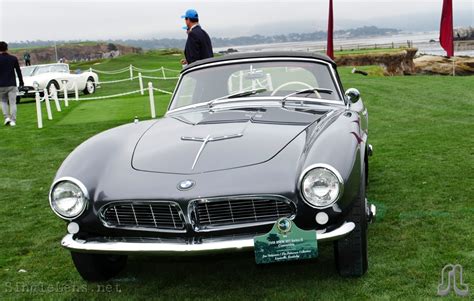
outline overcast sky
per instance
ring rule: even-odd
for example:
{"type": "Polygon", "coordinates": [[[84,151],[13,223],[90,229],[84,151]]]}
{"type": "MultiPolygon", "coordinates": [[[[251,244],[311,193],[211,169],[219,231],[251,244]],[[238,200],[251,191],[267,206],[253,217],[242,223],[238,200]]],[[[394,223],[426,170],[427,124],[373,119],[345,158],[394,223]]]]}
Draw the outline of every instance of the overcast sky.
{"type": "MultiPolygon", "coordinates": [[[[93,1],[75,0],[0,0],[0,40],[10,41],[35,40],[115,39],[126,38],[161,38],[166,37],[185,38],[185,33],[181,28],[184,22],[180,17],[187,8],[194,8],[198,10],[203,27],[213,36],[222,37],[231,37],[256,34],[268,35],[272,34],[296,32],[310,32],[316,30],[326,30],[328,4],[329,0],[295,1],[261,0],[221,1],[139,0],[97,0],[93,1]]],[[[422,30],[436,30],[439,25],[442,4],[442,0],[334,0],[335,25],[336,29],[369,25],[393,27],[411,31],[422,30]]],[[[474,26],[474,0],[453,0],[455,13],[455,26],[474,26]]]]}

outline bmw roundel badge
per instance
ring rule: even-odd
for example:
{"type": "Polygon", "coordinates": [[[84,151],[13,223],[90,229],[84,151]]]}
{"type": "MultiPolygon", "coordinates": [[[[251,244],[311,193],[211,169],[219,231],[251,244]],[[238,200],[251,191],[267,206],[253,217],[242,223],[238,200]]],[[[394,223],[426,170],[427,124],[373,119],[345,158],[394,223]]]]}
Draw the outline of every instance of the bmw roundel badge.
{"type": "Polygon", "coordinates": [[[178,189],[181,190],[188,190],[195,186],[195,182],[192,180],[183,180],[185,181],[181,181],[178,185],[178,189]]]}

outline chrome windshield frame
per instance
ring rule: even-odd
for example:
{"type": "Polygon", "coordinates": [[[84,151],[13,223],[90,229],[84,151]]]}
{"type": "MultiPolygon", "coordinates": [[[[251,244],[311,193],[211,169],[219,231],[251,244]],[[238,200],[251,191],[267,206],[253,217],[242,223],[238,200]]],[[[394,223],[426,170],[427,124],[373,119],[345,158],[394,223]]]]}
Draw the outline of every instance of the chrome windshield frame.
{"type": "MultiPolygon", "coordinates": [[[[184,106],[174,109],[170,110],[176,96],[177,91],[185,75],[194,71],[208,68],[217,66],[230,65],[242,63],[262,62],[285,61],[311,62],[326,65],[330,71],[330,74],[339,96],[341,100],[321,100],[325,102],[329,101],[335,104],[347,105],[347,100],[338,81],[338,77],[336,76],[336,72],[331,63],[319,59],[292,57],[270,57],[268,58],[256,58],[240,59],[216,62],[209,63],[202,65],[196,66],[185,70],[180,74],[179,78],[172,95],[171,100],[168,106],[166,114],[183,110],[192,109],[196,107],[200,107],[201,103],[184,106]]],[[[265,99],[271,99],[276,98],[281,99],[281,97],[265,97],[265,99]]],[[[251,98],[247,97],[245,98],[251,101],[251,98]]],[[[264,97],[260,97],[261,100],[264,97]]]]}
{"type": "MultiPolygon", "coordinates": [[[[244,98],[237,98],[233,99],[220,103],[215,103],[218,104],[224,105],[226,106],[212,107],[211,110],[215,112],[216,111],[228,109],[229,107],[233,108],[237,108],[241,106],[235,104],[247,102],[247,103],[252,103],[244,107],[261,107],[263,106],[282,107],[281,102],[281,97],[246,97],[244,98]]],[[[291,97],[286,100],[287,102],[285,107],[294,107],[288,102],[297,102],[300,104],[293,106],[298,107],[301,107],[301,103],[306,104],[310,104],[324,106],[337,106],[343,108],[347,105],[341,101],[330,100],[320,99],[312,99],[300,97],[291,97]]],[[[193,105],[185,106],[175,109],[168,111],[164,116],[171,116],[186,111],[196,109],[208,111],[209,109],[207,106],[195,104],[193,105]]]]}

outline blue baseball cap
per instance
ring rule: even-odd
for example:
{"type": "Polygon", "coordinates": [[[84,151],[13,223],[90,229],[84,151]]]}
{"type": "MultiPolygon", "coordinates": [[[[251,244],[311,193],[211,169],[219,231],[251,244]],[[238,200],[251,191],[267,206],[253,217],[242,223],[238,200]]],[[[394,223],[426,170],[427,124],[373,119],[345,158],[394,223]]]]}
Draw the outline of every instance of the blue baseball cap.
{"type": "Polygon", "coordinates": [[[198,14],[196,10],[192,9],[188,9],[185,13],[186,14],[180,17],[183,18],[193,18],[197,19],[198,18],[198,14]]]}

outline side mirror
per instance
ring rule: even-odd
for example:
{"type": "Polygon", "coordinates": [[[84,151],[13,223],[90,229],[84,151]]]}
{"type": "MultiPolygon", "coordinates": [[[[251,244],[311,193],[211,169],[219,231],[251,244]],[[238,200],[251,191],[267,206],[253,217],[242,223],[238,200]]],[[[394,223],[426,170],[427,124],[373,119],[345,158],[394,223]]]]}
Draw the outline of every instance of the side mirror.
{"type": "Polygon", "coordinates": [[[353,88],[349,88],[345,93],[345,95],[351,103],[355,103],[359,101],[360,99],[360,93],[357,89],[353,88]]]}

